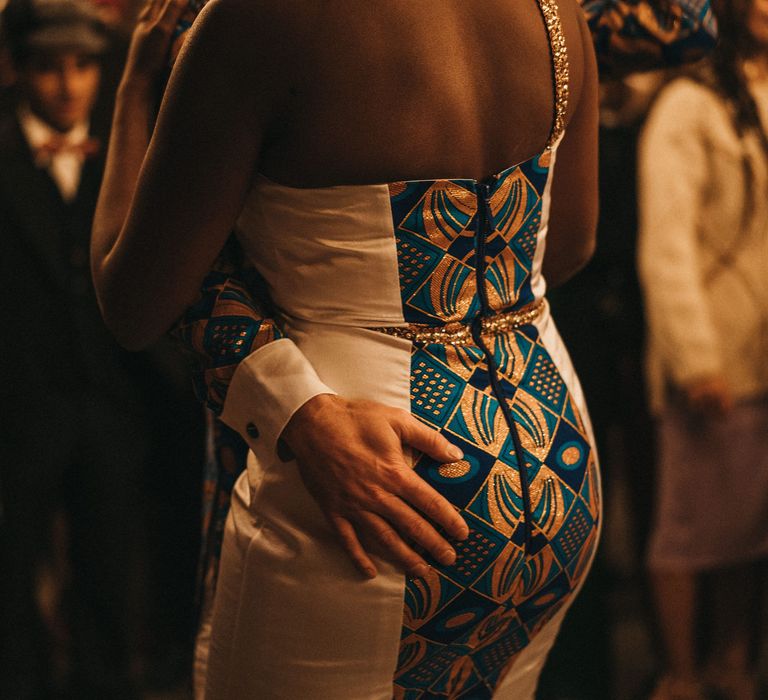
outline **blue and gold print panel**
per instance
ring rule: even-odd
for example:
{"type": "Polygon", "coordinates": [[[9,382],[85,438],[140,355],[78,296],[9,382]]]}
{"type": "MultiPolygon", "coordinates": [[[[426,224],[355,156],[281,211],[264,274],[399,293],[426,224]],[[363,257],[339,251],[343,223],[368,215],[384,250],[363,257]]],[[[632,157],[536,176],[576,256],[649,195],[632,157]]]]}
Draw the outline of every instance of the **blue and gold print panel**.
{"type": "Polygon", "coordinates": [[[534,325],[489,339],[505,397],[515,422],[525,464],[520,465],[512,436],[490,383],[488,363],[482,350],[474,346],[415,344],[412,351],[411,402],[413,414],[464,450],[464,460],[444,465],[422,456],[416,464],[416,471],[460,510],[471,530],[469,538],[457,546],[458,561],[448,568],[435,562],[427,577],[408,580],[399,667],[395,682],[395,698],[487,698],[515,657],[567,601],[586,573],[596,544],[599,514],[597,464],[586,429],[576,405],[534,325]],[[520,481],[521,465],[529,484],[532,531],[527,544],[523,494],[520,481]]]}
{"type": "MultiPolygon", "coordinates": [[[[480,312],[476,273],[476,220],[478,209],[477,183],[473,180],[432,180],[393,183],[389,186],[392,215],[397,246],[400,286],[405,322],[434,325],[458,321],[467,323],[480,312]]],[[[550,152],[545,152],[492,178],[490,198],[492,217],[492,231],[485,241],[485,274],[490,309],[509,310],[523,307],[534,300],[531,288],[531,275],[541,219],[543,197],[549,174],[550,152]]]]}

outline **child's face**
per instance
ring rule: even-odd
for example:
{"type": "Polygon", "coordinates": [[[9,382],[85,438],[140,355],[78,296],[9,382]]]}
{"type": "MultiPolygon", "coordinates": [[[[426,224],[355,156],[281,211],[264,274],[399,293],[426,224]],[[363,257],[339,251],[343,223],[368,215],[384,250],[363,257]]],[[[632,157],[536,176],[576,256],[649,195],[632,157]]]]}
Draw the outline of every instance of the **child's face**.
{"type": "Polygon", "coordinates": [[[78,50],[66,50],[57,52],[32,54],[19,71],[20,87],[34,113],[58,131],[65,132],[71,129],[77,123],[88,119],[97,95],[101,72],[99,60],[78,50]]]}

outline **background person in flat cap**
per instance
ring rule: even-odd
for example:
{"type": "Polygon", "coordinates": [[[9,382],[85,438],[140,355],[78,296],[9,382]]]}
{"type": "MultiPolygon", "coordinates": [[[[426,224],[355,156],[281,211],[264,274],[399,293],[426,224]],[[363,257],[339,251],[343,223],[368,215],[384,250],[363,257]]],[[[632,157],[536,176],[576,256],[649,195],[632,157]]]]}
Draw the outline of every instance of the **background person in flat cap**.
{"type": "Polygon", "coordinates": [[[203,451],[201,442],[177,457],[171,439],[185,417],[184,403],[175,398],[176,425],[166,419],[174,412],[156,407],[175,391],[154,363],[158,355],[130,355],[119,348],[103,325],[92,290],[88,255],[91,221],[102,173],[105,135],[95,136],[90,125],[101,76],[100,58],[107,47],[108,37],[92,6],[76,0],[11,0],[1,16],[15,78],[13,105],[0,118],[0,357],[0,641],[0,698],[26,699],[56,697],[100,700],[138,697],[140,661],[158,650],[150,647],[163,633],[154,613],[173,618],[175,601],[187,595],[191,618],[197,509],[194,500],[200,483],[190,480],[190,532],[176,537],[185,543],[168,557],[188,584],[188,592],[166,587],[167,605],[158,605],[159,584],[154,585],[154,599],[146,589],[158,571],[147,550],[156,551],[168,532],[154,533],[150,548],[145,541],[146,521],[161,529],[167,507],[158,505],[166,473],[176,458],[187,471],[203,451]],[[148,398],[150,385],[156,393],[152,403],[148,398]],[[189,552],[181,566],[177,558],[189,552]],[[167,417],[158,422],[156,410],[167,417]]]}
{"type": "Polygon", "coordinates": [[[97,97],[101,73],[99,57],[107,47],[107,35],[91,6],[77,0],[11,0],[3,14],[3,25],[17,79],[17,118],[23,134],[39,166],[44,164],[64,200],[70,203],[76,196],[85,160],[98,154],[99,144],[89,135],[89,117],[97,97]]]}

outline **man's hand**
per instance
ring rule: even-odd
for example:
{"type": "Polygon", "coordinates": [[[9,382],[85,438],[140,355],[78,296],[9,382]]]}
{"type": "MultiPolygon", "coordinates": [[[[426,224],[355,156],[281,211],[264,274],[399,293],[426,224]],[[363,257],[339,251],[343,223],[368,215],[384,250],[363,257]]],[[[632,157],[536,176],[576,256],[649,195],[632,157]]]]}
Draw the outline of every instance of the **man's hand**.
{"type": "Polygon", "coordinates": [[[682,389],[689,409],[698,415],[709,418],[718,418],[727,415],[733,408],[733,398],[729,387],[723,376],[716,375],[697,379],[689,383],[682,389]]]}
{"type": "Polygon", "coordinates": [[[149,89],[155,87],[155,83],[164,73],[167,67],[170,49],[176,27],[180,17],[188,7],[188,0],[148,0],[138,15],[137,24],[133,32],[123,77],[123,82],[149,89]]]}
{"type": "Polygon", "coordinates": [[[449,537],[461,540],[468,536],[468,527],[452,505],[413,471],[404,452],[404,446],[409,446],[439,461],[451,462],[462,458],[462,452],[437,432],[428,428],[407,412],[370,401],[353,401],[330,395],[319,395],[307,402],[293,416],[281,435],[296,457],[302,478],[357,567],[365,576],[372,578],[378,573],[367,551],[374,550],[412,575],[425,575],[429,567],[412,546],[419,546],[446,566],[454,563],[456,555],[452,546],[435,528],[441,527],[449,537]]]}

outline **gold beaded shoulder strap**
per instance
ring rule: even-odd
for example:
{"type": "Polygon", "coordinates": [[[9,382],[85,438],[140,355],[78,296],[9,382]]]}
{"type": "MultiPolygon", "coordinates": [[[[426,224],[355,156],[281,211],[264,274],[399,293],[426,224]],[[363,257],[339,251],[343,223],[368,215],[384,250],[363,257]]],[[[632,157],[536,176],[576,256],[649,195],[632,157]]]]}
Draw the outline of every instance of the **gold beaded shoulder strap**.
{"type": "Polygon", "coordinates": [[[551,150],[561,136],[565,128],[565,120],[567,109],[569,93],[569,66],[567,49],[558,8],[556,0],[537,0],[544,19],[548,34],[553,67],[554,103],[554,112],[552,128],[545,150],[551,150]]]}

